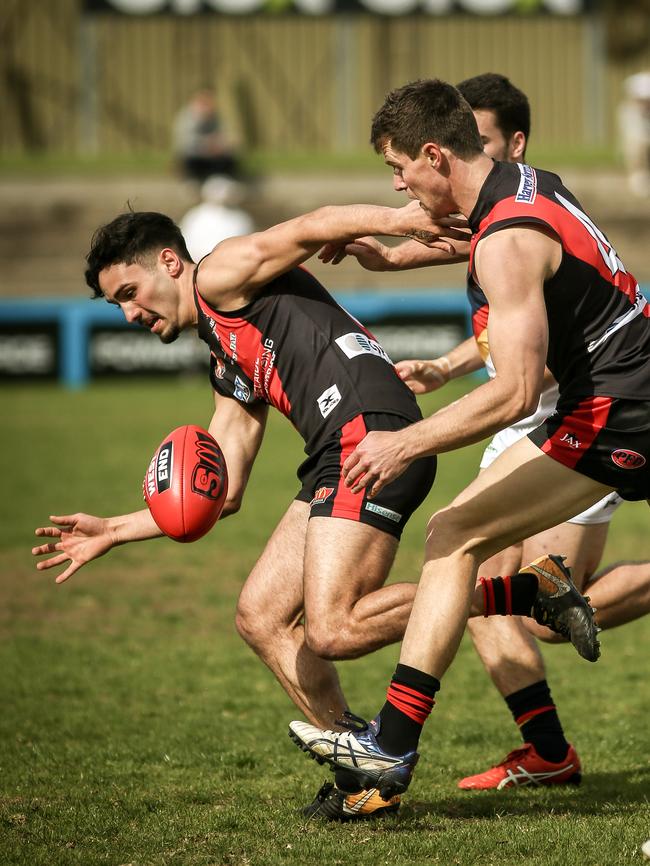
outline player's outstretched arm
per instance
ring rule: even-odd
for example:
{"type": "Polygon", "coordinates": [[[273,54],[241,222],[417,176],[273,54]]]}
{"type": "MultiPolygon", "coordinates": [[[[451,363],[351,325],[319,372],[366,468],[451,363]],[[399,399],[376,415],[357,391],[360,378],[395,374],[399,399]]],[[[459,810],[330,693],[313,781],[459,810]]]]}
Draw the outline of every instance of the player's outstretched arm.
{"type": "Polygon", "coordinates": [[[386,235],[412,238],[422,244],[435,245],[442,236],[452,239],[457,235],[460,240],[466,238],[466,231],[462,228],[457,229],[452,224],[465,225],[463,220],[447,219],[444,226],[433,222],[416,201],[404,207],[396,208],[367,205],[328,206],[272,227],[268,230],[242,237],[230,238],[220,243],[202,263],[198,278],[199,290],[206,300],[223,302],[224,295],[229,293],[241,300],[286,271],[300,264],[318,251],[326,242],[345,243],[364,235],[386,235]]]}
{"type": "Polygon", "coordinates": [[[402,360],[395,365],[399,376],[415,394],[422,394],[437,390],[452,379],[458,378],[479,369],[484,365],[475,339],[470,337],[439,358],[428,360],[402,360]]]}
{"type": "Polygon", "coordinates": [[[63,583],[85,564],[104,555],[113,547],[124,543],[158,537],[163,534],[156,524],[147,508],[138,512],[109,518],[103,518],[81,513],[60,516],[51,515],[50,520],[53,525],[35,529],[35,536],[46,537],[52,540],[32,548],[32,555],[37,556],[49,556],[49,558],[39,560],[36,567],[40,570],[46,570],[54,567],[65,566],[56,578],[56,583],[63,583]]]}
{"type": "Polygon", "coordinates": [[[470,238],[468,233],[467,239],[463,240],[440,237],[433,246],[427,246],[417,241],[409,240],[392,247],[382,243],[372,236],[358,238],[349,243],[327,243],[319,253],[318,258],[325,263],[338,264],[347,256],[353,256],[364,269],[375,272],[398,271],[467,261],[469,257],[470,238]]]}

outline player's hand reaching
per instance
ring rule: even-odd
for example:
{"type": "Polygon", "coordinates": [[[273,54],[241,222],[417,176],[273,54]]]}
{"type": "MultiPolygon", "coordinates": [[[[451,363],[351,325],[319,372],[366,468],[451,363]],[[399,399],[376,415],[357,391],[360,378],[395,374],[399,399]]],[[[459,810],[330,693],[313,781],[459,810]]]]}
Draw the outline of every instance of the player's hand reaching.
{"type": "Polygon", "coordinates": [[[443,249],[448,252],[454,252],[453,239],[465,242],[471,238],[467,220],[463,217],[446,217],[433,220],[427,211],[423,209],[418,201],[412,201],[399,210],[399,217],[403,235],[429,247],[443,249]]]}
{"type": "Polygon", "coordinates": [[[395,366],[397,373],[414,394],[423,394],[436,390],[448,382],[450,378],[450,361],[443,355],[440,359],[428,360],[405,360],[398,362],[395,366]]]}
{"type": "Polygon", "coordinates": [[[376,496],[381,489],[401,475],[409,466],[411,459],[407,457],[403,444],[403,431],[370,431],[343,464],[342,471],[346,486],[356,493],[364,488],[368,489],[370,498],[376,496]]]}
{"type": "Polygon", "coordinates": [[[44,556],[52,554],[50,558],[40,560],[37,564],[37,569],[44,570],[63,565],[68,562],[67,566],[56,578],[56,583],[62,583],[87,563],[107,553],[118,542],[109,527],[109,520],[82,513],[65,516],[50,516],[50,521],[56,525],[37,528],[35,534],[42,537],[47,537],[53,540],[32,548],[32,555],[37,556],[44,556]]]}
{"type": "Polygon", "coordinates": [[[353,256],[364,269],[375,272],[393,270],[394,266],[391,257],[391,248],[381,243],[372,236],[360,238],[346,244],[326,244],[318,254],[318,258],[325,263],[338,264],[347,256],[353,256]]]}

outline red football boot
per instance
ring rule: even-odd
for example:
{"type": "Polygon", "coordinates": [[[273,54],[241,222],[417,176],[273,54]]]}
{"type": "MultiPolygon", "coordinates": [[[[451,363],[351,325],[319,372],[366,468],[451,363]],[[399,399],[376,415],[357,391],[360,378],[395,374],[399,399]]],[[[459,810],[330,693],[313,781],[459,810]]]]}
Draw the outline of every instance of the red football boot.
{"type": "Polygon", "coordinates": [[[522,747],[514,750],[499,764],[482,773],[464,778],[458,782],[458,788],[465,790],[501,790],[507,788],[526,785],[581,784],[581,768],[580,761],[574,747],[570,745],[566,758],[558,763],[546,761],[539,756],[532,744],[526,742],[522,747]]]}

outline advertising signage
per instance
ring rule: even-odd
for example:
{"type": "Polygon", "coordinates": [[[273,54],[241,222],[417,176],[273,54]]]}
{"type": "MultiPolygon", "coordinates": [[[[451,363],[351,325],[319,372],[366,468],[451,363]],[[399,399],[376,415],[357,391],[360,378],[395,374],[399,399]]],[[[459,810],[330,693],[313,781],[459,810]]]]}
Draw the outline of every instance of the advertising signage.
{"type": "Polygon", "coordinates": [[[574,15],[584,11],[589,4],[589,0],[84,0],[84,10],[93,13],[115,13],[129,15],[146,15],[169,14],[184,16],[205,13],[217,13],[229,15],[241,15],[262,14],[273,15],[291,13],[315,16],[342,13],[371,13],[389,16],[397,16],[409,14],[446,15],[457,13],[467,13],[479,15],[528,14],[539,12],[563,15],[574,15]]]}

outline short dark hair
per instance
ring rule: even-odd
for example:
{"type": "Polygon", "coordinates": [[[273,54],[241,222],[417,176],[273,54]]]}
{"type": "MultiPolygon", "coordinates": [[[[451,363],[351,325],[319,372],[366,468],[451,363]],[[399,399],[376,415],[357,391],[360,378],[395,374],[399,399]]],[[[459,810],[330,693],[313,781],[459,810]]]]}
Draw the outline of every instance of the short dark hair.
{"type": "Polygon", "coordinates": [[[431,141],[449,149],[460,158],[468,158],[483,152],[483,148],[475,120],[470,107],[457,89],[443,80],[432,79],[412,82],[389,93],[383,105],[372,120],[371,142],[378,153],[388,140],[393,148],[406,154],[412,159],[416,158],[422,146],[431,141]]]}
{"type": "Polygon", "coordinates": [[[494,112],[496,124],[503,134],[505,139],[509,140],[515,132],[520,131],[529,139],[531,122],[530,117],[530,106],[527,96],[506,77],[496,73],[486,73],[466,79],[458,84],[458,88],[473,110],[488,110],[494,112]]]}
{"type": "Polygon", "coordinates": [[[109,223],[97,229],[92,238],[90,251],[86,257],[87,267],[85,274],[86,283],[93,290],[95,298],[104,295],[99,285],[99,274],[102,270],[115,264],[141,262],[149,256],[166,247],[173,249],[183,260],[192,261],[182,234],[179,228],[169,216],[155,212],[138,212],[131,211],[121,214],[109,223]]]}

